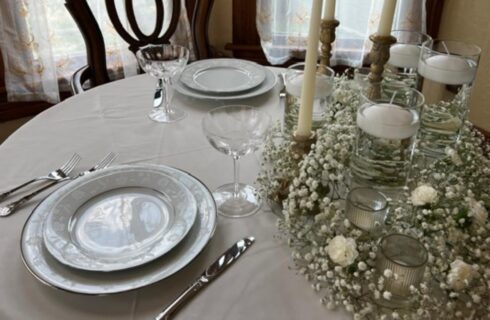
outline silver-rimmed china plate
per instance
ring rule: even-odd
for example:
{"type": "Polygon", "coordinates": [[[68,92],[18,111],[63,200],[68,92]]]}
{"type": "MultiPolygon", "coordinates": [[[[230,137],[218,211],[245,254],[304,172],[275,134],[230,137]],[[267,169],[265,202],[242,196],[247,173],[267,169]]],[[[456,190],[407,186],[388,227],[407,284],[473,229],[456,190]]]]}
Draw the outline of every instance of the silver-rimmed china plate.
{"type": "MultiPolygon", "coordinates": [[[[141,165],[137,166],[120,166],[121,170],[141,167],[156,174],[165,173],[181,183],[193,194],[197,204],[197,216],[193,226],[185,238],[172,250],[160,258],[136,268],[114,272],[96,272],[80,270],[65,266],[52,257],[47,251],[43,242],[43,224],[55,200],[54,196],[58,190],[38,205],[33,211],[24,226],[21,237],[21,251],[23,262],[32,275],[43,283],[54,288],[70,292],[91,295],[104,295],[128,291],[150,285],[168,277],[182,269],[194,259],[203,249],[213,235],[217,222],[216,207],[212,195],[205,185],[188,173],[170,167],[153,165],[141,165]]],[[[67,186],[63,186],[60,191],[67,186]]]]}
{"type": "Polygon", "coordinates": [[[274,72],[264,67],[266,77],[264,81],[257,87],[252,90],[247,91],[233,94],[229,94],[225,95],[221,94],[209,94],[196,91],[191,89],[184,85],[181,81],[177,81],[174,85],[174,89],[181,94],[188,97],[193,98],[199,99],[218,100],[229,100],[246,99],[258,96],[267,92],[271,90],[276,86],[278,79],[274,72]]]}
{"type": "Polygon", "coordinates": [[[263,67],[255,63],[243,60],[235,59],[224,58],[220,59],[209,59],[197,61],[187,66],[180,76],[180,81],[189,88],[205,94],[228,94],[237,93],[252,89],[260,85],[265,79],[265,72],[263,67]]]}
{"type": "Polygon", "coordinates": [[[60,262],[71,267],[91,271],[114,271],[132,268],[150,262],[168,252],[184,238],[194,223],[197,209],[194,197],[185,186],[164,172],[156,173],[143,167],[111,167],[80,178],[53,194],[48,201],[54,203],[50,207],[44,224],[43,233],[44,244],[49,253],[60,262]]]}

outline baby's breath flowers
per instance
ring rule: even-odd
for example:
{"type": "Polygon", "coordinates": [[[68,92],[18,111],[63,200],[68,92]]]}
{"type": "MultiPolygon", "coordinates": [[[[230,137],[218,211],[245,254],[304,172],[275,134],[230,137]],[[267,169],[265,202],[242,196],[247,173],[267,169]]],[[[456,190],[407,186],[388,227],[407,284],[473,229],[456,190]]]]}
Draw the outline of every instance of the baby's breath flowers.
{"type": "Polygon", "coordinates": [[[343,308],[352,314],[354,319],[486,319],[490,313],[490,227],[488,215],[490,207],[490,149],[482,137],[469,123],[465,123],[460,139],[454,147],[446,150],[446,158],[427,164],[416,150],[411,179],[408,187],[401,191],[400,196],[390,201],[390,212],[385,225],[378,237],[368,236],[349,222],[344,215],[344,199],[350,185],[349,176],[350,158],[355,139],[355,115],[360,99],[345,77],[336,78],[333,106],[327,116],[327,126],[316,131],[317,139],[310,152],[299,162],[289,152],[290,142],[288,137],[281,136],[279,127],[264,149],[263,169],[259,177],[260,190],[264,197],[282,203],[282,217],[278,223],[280,233],[285,237],[292,250],[292,257],[298,272],[311,282],[313,289],[322,295],[321,301],[328,309],[343,308]],[[377,240],[388,233],[402,233],[416,238],[428,250],[428,259],[422,284],[411,287],[407,307],[391,310],[380,306],[380,301],[391,301],[393,293],[385,288],[386,280],[399,277],[393,270],[376,271],[377,240]]]}

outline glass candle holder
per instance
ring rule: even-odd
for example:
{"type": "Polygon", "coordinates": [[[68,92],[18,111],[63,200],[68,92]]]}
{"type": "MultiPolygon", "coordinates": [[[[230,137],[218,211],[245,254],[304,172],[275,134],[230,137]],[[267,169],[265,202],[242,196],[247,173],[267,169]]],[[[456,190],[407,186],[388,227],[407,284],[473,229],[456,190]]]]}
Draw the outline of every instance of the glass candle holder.
{"type": "Polygon", "coordinates": [[[372,188],[361,187],[352,189],[348,194],[346,200],[346,208],[345,210],[346,216],[351,223],[360,229],[374,234],[381,230],[384,223],[388,209],[388,201],[384,194],[372,188]]]}
{"type": "MultiPolygon", "coordinates": [[[[303,84],[305,63],[297,63],[289,67],[284,75],[286,94],[286,104],[284,114],[284,132],[288,134],[293,133],[297,125],[303,84]]],[[[316,72],[315,91],[315,95],[313,107],[313,113],[312,130],[318,129],[324,125],[326,120],[326,113],[331,102],[331,97],[333,92],[334,78],[335,73],[333,69],[317,64],[317,69],[324,72],[316,72]]]]}
{"type": "Polygon", "coordinates": [[[422,107],[424,99],[420,92],[414,89],[406,87],[397,87],[389,85],[380,85],[381,91],[380,97],[375,99],[368,98],[369,86],[361,91],[362,101],[357,113],[357,129],[356,140],[350,168],[353,181],[356,185],[387,189],[403,187],[406,183],[409,175],[415,138],[419,125],[419,114],[417,110],[422,107]]]}
{"type": "Polygon", "coordinates": [[[424,43],[422,47],[418,70],[419,78],[419,89],[425,97],[425,103],[421,117],[421,128],[419,134],[419,146],[422,152],[429,157],[438,158],[445,156],[445,149],[454,145],[459,136],[461,128],[467,116],[471,91],[478,67],[481,50],[478,46],[468,43],[458,41],[430,40],[424,43]]]}
{"type": "Polygon", "coordinates": [[[384,78],[385,82],[396,83],[402,84],[409,87],[416,88],[418,81],[417,69],[422,45],[425,42],[432,39],[431,37],[426,34],[414,31],[402,30],[395,30],[390,34],[397,39],[397,43],[391,46],[390,51],[390,57],[385,67],[384,78]]]}
{"type": "Polygon", "coordinates": [[[382,238],[378,247],[376,266],[377,273],[385,276],[384,289],[390,292],[392,296],[387,302],[393,305],[405,303],[410,293],[410,287],[419,285],[423,278],[428,256],[427,250],[417,239],[403,234],[391,234],[382,238]],[[390,274],[389,278],[385,275],[390,274]]]}

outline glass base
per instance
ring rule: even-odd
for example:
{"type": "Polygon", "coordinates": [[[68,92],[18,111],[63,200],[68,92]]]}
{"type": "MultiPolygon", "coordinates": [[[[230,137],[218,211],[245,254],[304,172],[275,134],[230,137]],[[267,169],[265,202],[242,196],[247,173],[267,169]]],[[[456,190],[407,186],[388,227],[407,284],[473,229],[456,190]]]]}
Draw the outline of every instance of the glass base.
{"type": "Polygon", "coordinates": [[[161,108],[156,108],[151,111],[149,115],[148,115],[150,119],[156,122],[163,123],[170,123],[175,122],[181,120],[186,117],[186,113],[184,111],[180,110],[171,109],[167,112],[165,112],[165,109],[161,108]]]}
{"type": "Polygon", "coordinates": [[[261,201],[256,194],[255,188],[249,185],[243,184],[239,184],[238,197],[234,197],[234,184],[230,183],[220,187],[213,192],[213,196],[217,206],[219,214],[226,217],[238,218],[250,216],[258,212],[261,207],[261,201]]]}

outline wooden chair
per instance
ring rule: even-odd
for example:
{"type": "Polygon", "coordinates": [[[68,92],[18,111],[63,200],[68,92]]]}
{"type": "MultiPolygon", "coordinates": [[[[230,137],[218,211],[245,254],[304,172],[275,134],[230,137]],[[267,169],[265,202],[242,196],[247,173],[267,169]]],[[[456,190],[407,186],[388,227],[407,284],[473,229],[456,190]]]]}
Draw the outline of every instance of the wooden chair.
{"type": "MultiPolygon", "coordinates": [[[[110,82],[107,66],[105,45],[101,30],[86,0],[65,0],[65,5],[77,24],[82,34],[86,46],[87,56],[87,65],[76,71],[71,80],[71,88],[74,95],[85,91],[84,84],[90,81],[90,88],[110,82]]],[[[163,0],[155,0],[156,8],[156,24],[153,32],[148,35],[143,33],[137,23],[132,0],[125,0],[125,14],[133,35],[129,33],[123,25],[116,9],[115,0],[105,0],[109,18],[115,29],[128,45],[129,50],[135,54],[140,47],[150,44],[167,44],[176,29],[181,11],[181,0],[172,0],[172,17],[168,28],[161,36],[164,20],[164,7],[163,0]]],[[[214,0],[186,0],[187,12],[191,26],[191,32],[195,53],[197,59],[204,59],[210,57],[210,51],[207,32],[209,18],[214,0]]]]}

